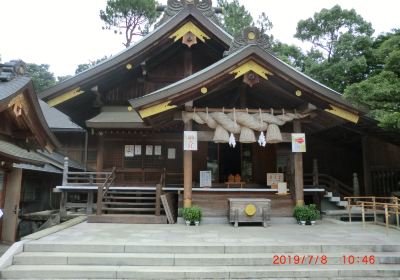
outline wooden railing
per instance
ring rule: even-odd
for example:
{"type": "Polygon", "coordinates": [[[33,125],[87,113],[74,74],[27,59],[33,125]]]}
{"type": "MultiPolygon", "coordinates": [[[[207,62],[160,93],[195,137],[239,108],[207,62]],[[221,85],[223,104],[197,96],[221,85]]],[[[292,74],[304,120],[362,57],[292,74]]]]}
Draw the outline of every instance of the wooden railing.
{"type": "Polygon", "coordinates": [[[375,195],[389,196],[396,192],[400,192],[400,168],[371,168],[371,177],[372,193],[377,194],[375,195]]]}
{"type": "Polygon", "coordinates": [[[98,186],[97,197],[97,208],[96,213],[97,215],[101,215],[102,213],[103,202],[103,198],[107,193],[108,192],[110,187],[113,183],[115,180],[115,172],[116,168],[114,166],[112,170],[110,173],[106,178],[102,185],[98,186]]]}
{"type": "Polygon", "coordinates": [[[305,173],[307,174],[304,174],[304,184],[307,185],[324,185],[326,186],[326,190],[335,193],[336,195],[343,196],[348,196],[353,195],[354,189],[341,181],[329,175],[325,174],[319,173],[317,177],[313,174],[309,173],[305,173]]]}
{"type": "Polygon", "coordinates": [[[166,171],[164,168],[163,171],[161,174],[159,182],[156,186],[156,201],[155,214],[156,216],[160,216],[161,212],[161,197],[163,190],[163,189],[165,186],[166,171]]]}
{"type": "Polygon", "coordinates": [[[399,219],[400,205],[400,200],[397,196],[386,197],[364,196],[352,196],[344,198],[349,202],[347,206],[349,218],[349,222],[352,222],[352,207],[361,207],[362,222],[364,227],[366,223],[365,218],[365,214],[372,213],[374,217],[373,223],[380,224],[377,219],[377,214],[384,214],[385,220],[385,225],[387,232],[390,226],[390,216],[395,214],[396,223],[395,227],[400,229],[399,219]]]}

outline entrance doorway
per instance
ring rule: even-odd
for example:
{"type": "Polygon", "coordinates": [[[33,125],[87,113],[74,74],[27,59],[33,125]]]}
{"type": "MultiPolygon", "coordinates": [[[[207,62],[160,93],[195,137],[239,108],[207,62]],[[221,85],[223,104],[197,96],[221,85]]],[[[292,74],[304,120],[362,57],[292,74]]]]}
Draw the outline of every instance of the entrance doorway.
{"type": "Polygon", "coordinates": [[[237,144],[235,148],[231,147],[227,144],[219,144],[219,154],[220,172],[219,176],[220,182],[227,182],[228,180],[228,176],[231,174],[235,175],[236,174],[241,174],[241,145],[237,144]]]}

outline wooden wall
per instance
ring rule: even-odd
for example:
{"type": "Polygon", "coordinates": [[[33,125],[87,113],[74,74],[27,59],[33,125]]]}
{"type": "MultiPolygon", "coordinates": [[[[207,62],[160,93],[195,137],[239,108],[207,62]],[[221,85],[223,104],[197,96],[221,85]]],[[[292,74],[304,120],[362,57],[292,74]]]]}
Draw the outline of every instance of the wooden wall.
{"type": "Polygon", "coordinates": [[[371,168],[377,167],[394,168],[400,168],[400,147],[389,143],[379,139],[372,137],[367,137],[367,142],[368,158],[369,164],[371,168]]]}

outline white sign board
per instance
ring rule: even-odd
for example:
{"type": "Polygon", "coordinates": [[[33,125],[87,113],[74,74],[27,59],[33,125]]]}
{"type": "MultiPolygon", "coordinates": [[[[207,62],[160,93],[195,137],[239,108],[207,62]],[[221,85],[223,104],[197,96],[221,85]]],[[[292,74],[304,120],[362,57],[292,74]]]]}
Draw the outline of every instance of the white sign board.
{"type": "Polygon", "coordinates": [[[1,208],[0,210],[0,220],[2,218],[3,214],[3,212],[1,208]]]}
{"type": "Polygon", "coordinates": [[[154,155],[159,156],[161,155],[162,147],[161,145],[156,145],[154,148],[154,155]]]}
{"type": "Polygon", "coordinates": [[[292,152],[306,152],[306,148],[305,135],[304,133],[293,133],[291,134],[292,142],[292,152]]]}
{"type": "Polygon", "coordinates": [[[286,194],[287,192],[287,183],[285,182],[279,182],[278,185],[278,194],[286,194]]]}
{"type": "Polygon", "coordinates": [[[212,172],[209,170],[205,171],[200,171],[200,187],[211,187],[212,185],[212,172]]]}
{"type": "Polygon", "coordinates": [[[146,155],[150,155],[149,156],[153,155],[153,146],[151,145],[146,145],[146,155]]]}
{"type": "Polygon", "coordinates": [[[125,145],[125,154],[124,152],[125,157],[134,157],[134,145],[125,145]]]}
{"type": "Polygon", "coordinates": [[[279,182],[283,182],[284,180],[284,174],[282,173],[267,173],[267,185],[270,186],[274,184],[278,184],[279,182]]]}
{"type": "Polygon", "coordinates": [[[184,150],[191,151],[197,151],[197,131],[184,131],[184,150]]]}
{"type": "Polygon", "coordinates": [[[176,157],[176,149],[174,148],[168,148],[168,155],[167,153],[168,159],[175,159],[176,157]]]}
{"type": "Polygon", "coordinates": [[[134,151],[135,155],[141,155],[142,151],[141,153],[142,149],[141,145],[135,145],[135,147],[134,151]]]}

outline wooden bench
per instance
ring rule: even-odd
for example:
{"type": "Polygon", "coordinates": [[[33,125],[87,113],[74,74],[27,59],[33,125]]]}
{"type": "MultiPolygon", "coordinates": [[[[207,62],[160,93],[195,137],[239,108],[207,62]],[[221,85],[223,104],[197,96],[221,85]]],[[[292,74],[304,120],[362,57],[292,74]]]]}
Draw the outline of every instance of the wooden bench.
{"type": "Polygon", "coordinates": [[[225,185],[227,185],[227,188],[230,188],[231,185],[240,185],[240,187],[241,189],[244,185],[245,187],[246,182],[225,182],[225,185]]]}

